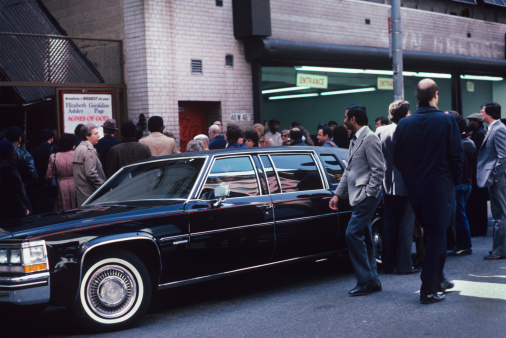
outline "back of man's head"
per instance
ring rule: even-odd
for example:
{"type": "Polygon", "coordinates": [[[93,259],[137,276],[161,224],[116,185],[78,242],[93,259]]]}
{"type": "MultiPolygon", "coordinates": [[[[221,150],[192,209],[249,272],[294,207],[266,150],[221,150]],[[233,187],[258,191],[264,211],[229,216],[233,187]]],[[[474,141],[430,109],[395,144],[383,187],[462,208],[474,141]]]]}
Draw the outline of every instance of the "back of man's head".
{"type": "Polygon", "coordinates": [[[428,104],[436,95],[437,90],[438,92],[438,87],[435,81],[432,80],[427,78],[420,81],[418,84],[416,92],[416,96],[420,104],[428,104]]]}
{"type": "Polygon", "coordinates": [[[455,118],[459,129],[459,133],[465,135],[467,138],[467,132],[466,134],[467,128],[467,124],[465,118],[459,115],[453,117],[455,118]]]}
{"type": "Polygon", "coordinates": [[[41,142],[47,142],[51,139],[54,138],[54,134],[52,130],[47,128],[42,130],[41,130],[39,135],[40,137],[41,142]]]}
{"type": "Polygon", "coordinates": [[[221,134],[221,130],[220,126],[214,124],[209,127],[209,132],[210,136],[214,135],[221,134]]]}
{"type": "Polygon", "coordinates": [[[295,127],[290,130],[290,138],[292,141],[296,141],[302,139],[302,132],[299,128],[295,127]]]}
{"type": "Polygon", "coordinates": [[[368,119],[366,111],[364,106],[364,109],[359,108],[355,108],[349,109],[347,113],[348,121],[350,121],[352,117],[355,117],[355,122],[360,126],[364,126],[368,124],[368,119]]]}
{"type": "Polygon", "coordinates": [[[18,142],[19,140],[23,135],[23,134],[20,128],[16,126],[10,126],[6,131],[5,136],[7,140],[14,143],[14,142],[18,142]]]}
{"type": "Polygon", "coordinates": [[[137,127],[132,121],[128,121],[124,123],[123,123],[121,127],[121,132],[123,140],[124,139],[132,139],[134,138],[136,133],[137,133],[137,127]]]}
{"type": "Polygon", "coordinates": [[[408,113],[410,109],[410,105],[408,101],[402,100],[398,100],[393,102],[389,105],[389,119],[394,123],[398,123],[399,120],[407,116],[408,113]]]}
{"type": "Polygon", "coordinates": [[[158,116],[153,116],[149,118],[148,123],[148,130],[151,132],[162,132],[163,128],[163,121],[162,117],[158,116]]]}

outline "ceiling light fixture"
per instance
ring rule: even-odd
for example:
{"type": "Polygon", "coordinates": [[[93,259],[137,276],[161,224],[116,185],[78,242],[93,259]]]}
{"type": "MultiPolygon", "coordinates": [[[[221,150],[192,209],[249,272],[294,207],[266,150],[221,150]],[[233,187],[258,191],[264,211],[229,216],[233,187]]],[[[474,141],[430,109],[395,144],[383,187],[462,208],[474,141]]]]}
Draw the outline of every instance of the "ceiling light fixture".
{"type": "Polygon", "coordinates": [[[300,86],[302,87],[291,87],[272,89],[262,90],[262,94],[268,94],[280,92],[294,91],[307,89],[310,87],[304,87],[300,86]]]}
{"type": "Polygon", "coordinates": [[[334,95],[349,94],[356,93],[367,92],[376,91],[376,88],[374,87],[368,87],[364,88],[360,88],[345,90],[334,91],[324,92],[320,93],[320,95],[325,96],[330,95],[334,95]]]}
{"type": "Polygon", "coordinates": [[[316,93],[310,93],[306,94],[299,94],[293,95],[275,96],[269,97],[269,100],[275,100],[288,99],[301,98],[318,96],[320,94],[316,93]]]}
{"type": "Polygon", "coordinates": [[[501,77],[484,76],[466,75],[461,75],[460,77],[461,79],[470,80],[476,80],[493,81],[501,81],[505,80],[501,77]]]}

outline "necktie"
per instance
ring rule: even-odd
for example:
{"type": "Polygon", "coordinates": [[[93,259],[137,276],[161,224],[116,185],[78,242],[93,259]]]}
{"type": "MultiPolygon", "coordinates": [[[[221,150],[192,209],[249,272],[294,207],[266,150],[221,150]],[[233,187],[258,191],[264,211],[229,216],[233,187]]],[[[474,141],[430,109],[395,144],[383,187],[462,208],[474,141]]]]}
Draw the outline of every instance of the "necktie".
{"type": "Polygon", "coordinates": [[[350,147],[350,152],[352,152],[355,145],[356,140],[357,140],[356,136],[353,136],[350,147]]]}

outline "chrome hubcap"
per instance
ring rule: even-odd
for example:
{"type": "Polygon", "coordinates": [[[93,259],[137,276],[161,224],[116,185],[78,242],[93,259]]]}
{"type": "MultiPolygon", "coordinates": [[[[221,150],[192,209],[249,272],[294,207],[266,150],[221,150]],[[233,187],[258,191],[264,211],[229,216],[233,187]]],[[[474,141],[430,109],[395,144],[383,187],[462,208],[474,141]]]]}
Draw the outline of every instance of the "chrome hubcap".
{"type": "Polygon", "coordinates": [[[99,269],[91,276],[87,286],[87,294],[88,302],[92,310],[99,315],[106,318],[117,318],[128,312],[134,304],[137,294],[137,289],[136,282],[131,272],[123,267],[118,265],[108,265],[99,269]]]}

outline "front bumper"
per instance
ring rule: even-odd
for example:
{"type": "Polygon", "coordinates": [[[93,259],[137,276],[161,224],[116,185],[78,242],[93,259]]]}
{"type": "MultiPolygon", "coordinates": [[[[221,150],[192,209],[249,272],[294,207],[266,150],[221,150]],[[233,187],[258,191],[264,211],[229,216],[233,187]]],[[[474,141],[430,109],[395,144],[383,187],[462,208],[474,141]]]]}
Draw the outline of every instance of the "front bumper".
{"type": "Polygon", "coordinates": [[[42,273],[37,273],[32,275],[12,277],[0,277],[0,303],[6,303],[18,305],[28,305],[49,303],[50,297],[50,283],[49,272],[44,272],[42,273]]]}

